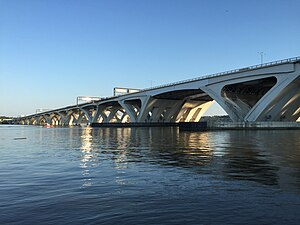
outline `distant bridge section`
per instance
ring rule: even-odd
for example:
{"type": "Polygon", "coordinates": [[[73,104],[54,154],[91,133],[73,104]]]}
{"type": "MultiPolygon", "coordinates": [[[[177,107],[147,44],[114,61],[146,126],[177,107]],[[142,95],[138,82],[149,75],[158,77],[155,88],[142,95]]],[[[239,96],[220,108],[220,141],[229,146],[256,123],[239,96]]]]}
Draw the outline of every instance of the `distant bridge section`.
{"type": "Polygon", "coordinates": [[[15,119],[15,123],[24,124],[42,124],[47,123],[64,126],[79,124],[118,123],[162,123],[195,122],[199,121],[204,112],[216,101],[227,113],[233,121],[237,122],[282,121],[297,121],[300,116],[300,57],[297,57],[249,67],[234,70],[160,86],[143,90],[120,88],[115,88],[113,97],[103,98],[90,102],[47,111],[15,119]]]}

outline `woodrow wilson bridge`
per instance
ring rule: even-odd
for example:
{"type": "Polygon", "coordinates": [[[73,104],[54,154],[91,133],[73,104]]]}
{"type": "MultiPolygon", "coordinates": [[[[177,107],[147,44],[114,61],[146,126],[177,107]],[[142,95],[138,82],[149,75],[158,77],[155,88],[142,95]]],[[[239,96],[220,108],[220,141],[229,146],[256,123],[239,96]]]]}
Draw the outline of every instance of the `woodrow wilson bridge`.
{"type": "MultiPolygon", "coordinates": [[[[15,118],[14,123],[31,125],[41,125],[47,123],[59,126],[63,126],[83,124],[97,125],[114,124],[137,124],[149,126],[156,124],[172,124],[182,122],[198,122],[203,114],[212,104],[215,101],[225,110],[233,122],[252,122],[269,121],[273,122],[278,121],[292,122],[298,120],[300,116],[300,57],[297,57],[248,67],[183,81],[160,86],[142,90],[119,89],[122,91],[126,90],[125,94],[118,95],[117,93],[112,97],[102,98],[88,102],[37,113],[23,117],[15,118]]],[[[119,92],[116,88],[115,92],[119,92]]]]}

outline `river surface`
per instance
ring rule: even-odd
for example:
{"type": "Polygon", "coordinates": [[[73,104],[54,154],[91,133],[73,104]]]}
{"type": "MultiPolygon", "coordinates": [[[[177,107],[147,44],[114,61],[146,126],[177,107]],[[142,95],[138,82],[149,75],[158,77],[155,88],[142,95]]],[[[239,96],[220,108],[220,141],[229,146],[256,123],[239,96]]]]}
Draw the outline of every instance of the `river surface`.
{"type": "Polygon", "coordinates": [[[300,130],[254,131],[179,132],[177,128],[54,128],[47,129],[35,126],[4,126],[0,127],[0,224],[160,224],[300,224],[300,130]]]}

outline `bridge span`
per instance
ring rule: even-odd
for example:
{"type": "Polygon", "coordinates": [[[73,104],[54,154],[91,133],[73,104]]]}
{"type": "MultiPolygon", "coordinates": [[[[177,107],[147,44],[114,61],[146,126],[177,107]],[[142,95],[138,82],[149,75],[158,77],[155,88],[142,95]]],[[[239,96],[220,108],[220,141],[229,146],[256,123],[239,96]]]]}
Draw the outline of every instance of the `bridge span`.
{"type": "Polygon", "coordinates": [[[41,125],[45,123],[63,126],[83,124],[131,123],[148,124],[167,123],[190,122],[197,122],[215,100],[227,113],[234,122],[286,121],[297,121],[300,116],[300,57],[296,57],[224,72],[160,86],[122,95],[105,98],[92,102],[74,105],[17,118],[13,121],[18,124],[26,124],[41,125]]]}

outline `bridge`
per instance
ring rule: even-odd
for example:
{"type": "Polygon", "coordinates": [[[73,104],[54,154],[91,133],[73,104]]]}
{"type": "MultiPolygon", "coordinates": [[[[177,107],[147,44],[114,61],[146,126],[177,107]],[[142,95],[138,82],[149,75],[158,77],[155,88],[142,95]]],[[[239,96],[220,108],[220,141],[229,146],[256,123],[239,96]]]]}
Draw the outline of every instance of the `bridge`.
{"type": "Polygon", "coordinates": [[[48,123],[53,125],[62,126],[85,124],[97,125],[102,124],[118,124],[122,123],[137,124],[163,124],[183,122],[197,122],[213,102],[217,102],[227,113],[234,122],[286,121],[297,121],[300,116],[300,57],[296,57],[268,63],[247,67],[192,79],[151,88],[140,90],[128,91],[123,94],[105,98],[102,98],[89,102],[37,113],[15,119],[15,123],[19,124],[38,125],[48,123]]]}

